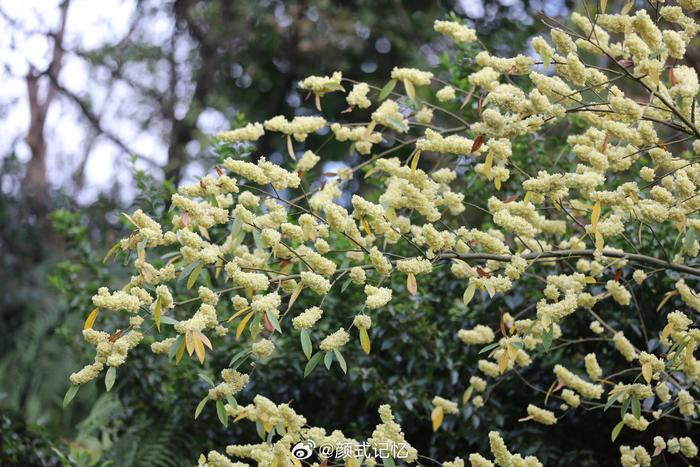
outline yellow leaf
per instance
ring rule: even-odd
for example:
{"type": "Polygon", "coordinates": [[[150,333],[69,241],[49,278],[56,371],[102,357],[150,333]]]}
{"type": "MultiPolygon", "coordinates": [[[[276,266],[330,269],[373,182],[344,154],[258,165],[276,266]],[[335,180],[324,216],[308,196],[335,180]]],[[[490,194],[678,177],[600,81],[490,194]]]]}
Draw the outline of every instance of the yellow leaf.
{"type": "Polygon", "coordinates": [[[416,171],[419,160],[421,155],[421,151],[420,150],[416,150],[413,155],[410,166],[412,175],[414,175],[416,171]]]}
{"type": "Polygon", "coordinates": [[[407,95],[411,100],[415,100],[415,88],[413,84],[410,80],[406,79],[403,80],[404,85],[407,95]]]}
{"type": "Polygon", "coordinates": [[[408,273],[407,278],[407,289],[411,295],[416,295],[417,291],[417,283],[415,275],[412,273],[408,273]]]}
{"type": "Polygon", "coordinates": [[[529,191],[527,191],[523,199],[523,203],[526,204],[530,201],[531,196],[531,192],[529,191]]]}
{"type": "Polygon", "coordinates": [[[232,321],[232,320],[246,312],[250,310],[250,307],[245,307],[232,315],[227,321],[228,322],[232,321]]]}
{"type": "Polygon", "coordinates": [[[630,0],[625,4],[621,10],[620,14],[623,15],[627,15],[631,10],[634,4],[634,0],[630,0]]]}
{"type": "Polygon", "coordinates": [[[600,0],[600,9],[599,13],[604,14],[606,10],[607,4],[607,0],[600,0]]]}
{"type": "Polygon", "coordinates": [[[643,364],[641,368],[642,374],[647,383],[650,383],[652,379],[652,367],[651,362],[647,362],[643,364]]]}
{"type": "Polygon", "coordinates": [[[502,352],[502,353],[498,359],[499,374],[503,374],[505,372],[508,367],[509,359],[508,352],[502,352]]]}
{"type": "Polygon", "coordinates": [[[491,282],[485,280],[484,285],[488,293],[492,299],[495,294],[495,290],[491,282]]]}
{"type": "Polygon", "coordinates": [[[369,336],[367,331],[365,328],[361,328],[359,331],[361,347],[366,354],[370,354],[371,346],[371,344],[369,336]]]}
{"type": "Polygon", "coordinates": [[[493,156],[491,152],[489,152],[486,157],[484,164],[484,177],[489,178],[491,171],[493,160],[493,156]]]}
{"type": "Polygon", "coordinates": [[[630,194],[631,197],[635,203],[638,203],[639,201],[639,197],[637,192],[635,191],[631,191],[630,194]]]}
{"type": "Polygon", "coordinates": [[[201,364],[203,364],[205,359],[205,352],[204,345],[201,338],[200,338],[199,334],[193,334],[192,337],[193,342],[194,340],[194,345],[195,351],[199,360],[201,364]]]}
{"type": "Polygon", "coordinates": [[[198,331],[197,334],[202,341],[204,345],[210,349],[210,350],[214,350],[213,349],[212,345],[208,337],[200,331],[198,331]]]}
{"type": "Polygon", "coordinates": [[[432,412],[431,416],[433,431],[437,431],[439,428],[444,418],[444,412],[442,408],[443,407],[435,407],[432,412]]]}
{"type": "Polygon", "coordinates": [[[363,216],[361,219],[361,223],[363,228],[367,234],[371,236],[372,234],[372,232],[369,225],[367,221],[363,216]]]}
{"type": "Polygon", "coordinates": [[[222,259],[218,259],[215,264],[215,270],[214,277],[217,278],[218,278],[223,268],[223,261],[222,259]]]}
{"type": "Polygon", "coordinates": [[[507,352],[509,356],[509,359],[514,360],[515,360],[518,350],[516,347],[510,344],[507,344],[507,352]]]}
{"type": "Polygon", "coordinates": [[[594,284],[597,282],[595,278],[588,276],[584,278],[584,283],[589,284],[594,284]]]}
{"type": "Polygon", "coordinates": [[[593,232],[595,232],[597,228],[598,221],[600,217],[601,211],[601,204],[599,200],[595,202],[595,204],[592,211],[591,218],[591,228],[593,232]]]}
{"type": "Polygon", "coordinates": [[[291,135],[287,135],[287,146],[288,152],[290,156],[293,160],[296,160],[296,156],[295,155],[291,137],[291,135]]]}
{"type": "Polygon", "coordinates": [[[501,179],[499,178],[495,178],[494,181],[495,188],[498,190],[496,191],[500,191],[501,187],[501,179]]]}
{"type": "MultiPolygon", "coordinates": [[[[365,138],[366,139],[370,137],[370,136],[377,124],[374,120],[370,122],[370,124],[366,127],[365,138]]],[[[365,177],[365,178],[369,176],[369,171],[368,173],[365,177]]]]}
{"type": "Polygon", "coordinates": [[[676,289],[676,291],[671,291],[667,292],[662,300],[658,306],[656,311],[659,311],[671,297],[678,294],[679,293],[676,289]]]}
{"type": "Polygon", "coordinates": [[[153,315],[157,330],[160,331],[160,324],[162,309],[160,300],[160,296],[159,298],[157,298],[154,304],[153,315]]]}
{"type": "Polygon", "coordinates": [[[300,282],[297,286],[292,295],[290,298],[287,309],[287,311],[289,311],[299,296],[302,291],[304,287],[303,283],[300,282]]]}
{"type": "Polygon", "coordinates": [[[201,236],[207,240],[211,241],[208,230],[201,226],[202,225],[198,226],[198,231],[199,231],[201,236]]]}
{"type": "Polygon", "coordinates": [[[180,346],[177,351],[176,356],[176,366],[181,360],[183,355],[186,348],[186,339],[181,342],[180,346]]]}
{"type": "Polygon", "coordinates": [[[185,340],[188,353],[188,355],[192,355],[194,351],[194,344],[192,335],[191,331],[187,331],[185,335],[185,340]]]}
{"type": "Polygon", "coordinates": [[[240,337],[244,330],[246,325],[250,320],[254,314],[252,311],[244,317],[238,325],[236,331],[236,340],[240,337]]]}
{"type": "Polygon", "coordinates": [[[470,399],[473,393],[474,387],[470,385],[465,391],[463,394],[462,399],[462,403],[463,405],[467,403],[470,399]]]}
{"type": "Polygon", "coordinates": [[[322,111],[321,106],[320,95],[315,93],[315,105],[318,111],[320,112],[322,111]]]}
{"type": "Polygon", "coordinates": [[[693,367],[694,365],[694,358],[693,354],[696,346],[696,343],[693,341],[687,345],[685,353],[685,359],[686,367],[693,367]]]}
{"type": "Polygon", "coordinates": [[[595,231],[595,242],[596,250],[602,251],[604,247],[604,239],[603,235],[599,232],[595,231]]]}
{"type": "Polygon", "coordinates": [[[463,296],[463,301],[465,305],[468,305],[472,299],[474,295],[476,290],[476,286],[475,283],[470,283],[468,287],[466,289],[463,296]]]}
{"type": "Polygon", "coordinates": [[[84,324],[84,328],[85,330],[89,329],[93,329],[92,328],[95,322],[99,310],[100,309],[96,307],[91,311],[86,319],[84,324]]]}
{"type": "Polygon", "coordinates": [[[670,333],[673,329],[673,326],[669,323],[664,327],[662,331],[661,338],[662,340],[666,340],[670,334],[670,333]]]}

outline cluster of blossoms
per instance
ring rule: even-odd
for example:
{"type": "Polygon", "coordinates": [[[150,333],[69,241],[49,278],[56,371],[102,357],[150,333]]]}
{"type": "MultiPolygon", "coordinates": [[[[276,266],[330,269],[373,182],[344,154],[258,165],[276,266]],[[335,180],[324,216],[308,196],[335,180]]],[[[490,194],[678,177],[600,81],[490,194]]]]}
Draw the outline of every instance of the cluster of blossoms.
{"type": "MultiPolygon", "coordinates": [[[[541,296],[519,315],[502,314],[499,335],[484,321],[453,330],[465,346],[479,346],[478,376],[472,376],[461,403],[482,408],[487,380],[534,365],[538,355],[564,336],[565,323],[575,315],[589,316],[593,340],[616,352],[616,360],[599,362],[596,353],[588,353],[577,367],[555,364],[551,403],[527,405],[524,420],[553,426],[569,411],[609,403],[623,408],[619,427],[644,432],[652,422],[669,415],[697,424],[700,363],[693,354],[700,343],[700,330],[695,325],[700,298],[687,281],[700,276],[692,261],[700,252],[700,191],[700,141],[697,73],[678,62],[700,27],[687,13],[700,9],[695,1],[679,1],[680,6],[661,5],[654,20],[645,9],[622,14],[572,15],[573,28],[553,28],[549,38],[537,37],[531,43],[537,56],[496,57],[483,50],[473,58],[479,68],[466,78],[479,98],[472,122],[416,98],[415,87],[428,87],[440,103],[456,99],[456,88],[435,85],[432,72],[395,67],[390,79],[403,82],[407,96],[377,96],[367,83],[355,83],[346,97],[350,110],[373,108],[368,123],[329,122],[322,116],[277,117],[217,135],[229,145],[258,139],[266,130],[286,134],[292,158],[291,137],[300,142],[322,129],[369,158],[295,198],[289,194],[323,169],[321,152],[308,150],[288,169],[262,158],[255,163],[227,157],[216,172],[180,189],[171,201],[176,210],[169,231],[140,211],[129,217],[134,233],[117,245],[134,263],[136,273],[122,290],[100,289],[93,299],[95,308],[128,315],[130,328],[112,335],[92,329],[95,315],[86,323],[85,340],[96,347],[95,361],[70,377],[74,386],[88,383],[106,367],[124,364],[128,351],[144,340],[143,320],[152,320],[165,338],[150,344],[152,351],[180,359],[185,351],[203,361],[207,351],[226,342],[229,326],[235,326],[237,338],[245,334],[244,358],[255,357],[260,364],[276,352],[277,333],[299,331],[310,372],[322,357],[329,369],[334,358],[347,371],[341,352],[351,340],[351,325],[359,331],[361,348],[369,353],[369,330],[400,290],[391,279],[405,278],[407,292],[417,294],[417,281],[443,263],[464,289],[464,304],[508,293],[534,271],[543,274],[541,296]],[[677,296],[679,309],[666,315],[667,324],[654,337],[662,347],[639,347],[595,311],[603,304],[625,310],[636,305],[634,290],[664,269],[681,275],[660,305],[677,296]],[[568,134],[572,170],[553,163],[530,173],[516,163],[518,144],[568,119],[575,114],[581,132],[568,134]],[[331,312],[320,309],[339,278],[347,275],[346,286],[361,289],[366,299],[338,330],[321,338],[315,355],[311,338],[331,312]],[[481,209],[487,219],[479,226],[463,226],[459,215],[482,200],[465,199],[465,189],[455,185],[466,177],[511,194],[492,196],[481,209]],[[681,246],[668,261],[657,258],[654,229],[642,242],[645,227],[678,229],[681,246]],[[407,160],[372,153],[377,145],[388,145],[389,133],[416,133],[407,160]],[[342,196],[362,168],[364,177],[381,181],[381,194],[342,196]],[[221,290],[200,287],[197,296],[176,302],[172,291],[198,283],[204,269],[221,290]],[[293,305],[302,292],[319,303],[300,312],[293,305]],[[443,130],[431,123],[438,114],[463,125],[443,130]],[[174,253],[160,269],[147,262],[162,250],[174,253]],[[627,81],[645,91],[633,97],[622,91],[627,81]],[[463,176],[465,159],[473,170],[463,176]],[[429,169],[424,159],[440,162],[429,169]],[[233,304],[232,316],[223,304],[233,304]]],[[[356,441],[307,424],[288,404],[277,405],[259,394],[249,406],[225,405],[226,415],[259,423],[272,442],[227,447],[227,456],[253,460],[260,465],[288,465],[291,447],[302,440],[313,440],[317,445],[356,441]]],[[[499,433],[488,434],[494,462],[476,453],[469,456],[471,466],[540,466],[538,459],[510,453],[499,433]]],[[[407,445],[406,463],[418,459],[387,405],[379,408],[381,421],[367,443],[407,445]]],[[[251,377],[227,368],[207,398],[220,402],[242,391],[251,377]]],[[[341,73],[302,80],[299,86],[320,98],[330,92],[345,92],[341,73]]],[[[654,439],[654,448],[694,458],[698,450],[689,438],[654,439]]],[[[476,41],[475,31],[455,22],[437,21],[434,28],[460,44],[476,41]]],[[[438,428],[443,415],[460,413],[459,403],[437,396],[433,400],[433,427],[438,428]]],[[[650,457],[644,447],[620,447],[622,465],[649,465],[650,457]]],[[[236,465],[225,456],[211,451],[199,465],[236,465]]],[[[373,464],[374,460],[350,458],[345,465],[373,464]]],[[[465,465],[459,458],[444,465],[465,465]]]]}

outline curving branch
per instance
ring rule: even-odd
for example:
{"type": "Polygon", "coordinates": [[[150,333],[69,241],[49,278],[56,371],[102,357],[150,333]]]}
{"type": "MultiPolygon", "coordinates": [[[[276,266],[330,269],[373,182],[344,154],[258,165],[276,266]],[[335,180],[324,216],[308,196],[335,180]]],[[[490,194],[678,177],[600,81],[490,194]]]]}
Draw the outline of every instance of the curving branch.
{"type": "MultiPolygon", "coordinates": [[[[699,277],[700,277],[700,269],[680,264],[673,263],[653,257],[645,255],[604,249],[602,255],[608,257],[632,260],[641,263],[676,271],[699,277]]],[[[533,260],[556,258],[569,258],[592,257],[595,255],[597,250],[591,249],[580,249],[576,250],[555,250],[543,252],[529,253],[521,255],[522,259],[533,260]]],[[[491,260],[503,262],[507,262],[511,260],[514,255],[500,255],[484,253],[472,253],[461,255],[454,253],[442,254],[440,258],[458,258],[464,260],[491,260]]]]}

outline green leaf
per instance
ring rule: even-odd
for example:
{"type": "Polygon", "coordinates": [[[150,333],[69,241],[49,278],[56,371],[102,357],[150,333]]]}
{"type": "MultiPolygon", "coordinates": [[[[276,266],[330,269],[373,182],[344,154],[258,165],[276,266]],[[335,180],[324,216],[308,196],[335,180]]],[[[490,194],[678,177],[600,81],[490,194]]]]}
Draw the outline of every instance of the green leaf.
{"type": "Polygon", "coordinates": [[[266,440],[265,431],[263,424],[259,420],[257,421],[256,422],[256,430],[259,436],[262,440],[266,440]]]}
{"type": "Polygon", "coordinates": [[[115,382],[116,376],[116,368],[114,367],[109,367],[105,375],[105,380],[104,378],[106,390],[109,391],[111,390],[115,382]]]}
{"type": "Polygon", "coordinates": [[[387,98],[391,92],[392,92],[395,87],[397,83],[397,80],[393,79],[390,80],[390,81],[386,83],[384,87],[381,90],[378,97],[378,101],[380,102],[387,98]]]}
{"type": "Polygon", "coordinates": [[[178,282],[181,282],[190,275],[195,268],[201,264],[200,260],[196,260],[183,269],[178,278],[178,282]]]}
{"type": "Polygon", "coordinates": [[[244,349],[235,354],[230,361],[229,364],[230,367],[235,370],[236,369],[244,362],[247,356],[251,353],[250,349],[244,349]]]}
{"type": "Polygon", "coordinates": [[[384,467],[395,467],[395,463],[393,458],[389,457],[385,458],[382,458],[383,464],[384,467]]]}
{"type": "Polygon", "coordinates": [[[328,351],[325,353],[324,360],[324,364],[329,371],[332,365],[334,355],[332,352],[328,351]]]}
{"type": "Polygon", "coordinates": [[[300,337],[301,341],[302,349],[304,353],[308,360],[311,356],[313,349],[312,343],[307,329],[302,329],[300,333],[300,337]]]}
{"type": "Polygon", "coordinates": [[[211,378],[207,375],[203,373],[200,373],[198,374],[199,378],[208,383],[211,387],[215,387],[215,384],[211,378]]]}
{"type": "Polygon", "coordinates": [[[387,116],[386,119],[389,124],[391,124],[392,128],[398,131],[403,132],[408,130],[408,128],[406,124],[401,120],[392,116],[387,116]]]}
{"type": "Polygon", "coordinates": [[[160,317],[160,320],[161,324],[175,325],[178,324],[179,321],[169,316],[165,315],[164,315],[160,317]]]}
{"type": "Polygon", "coordinates": [[[184,336],[179,334],[171,346],[168,352],[168,359],[171,360],[174,358],[184,338],[184,336]]]}
{"type": "Polygon", "coordinates": [[[624,421],[620,421],[613,429],[611,435],[611,439],[614,443],[624,425],[624,421]]]}
{"type": "Polygon", "coordinates": [[[64,408],[68,406],[71,402],[80,389],[80,385],[71,385],[68,389],[64,397],[63,404],[64,408]]]}
{"type": "Polygon", "coordinates": [[[232,406],[233,410],[237,409],[238,406],[237,401],[234,396],[229,394],[229,395],[226,396],[227,403],[232,406]]]}
{"type": "Polygon", "coordinates": [[[631,397],[632,412],[635,418],[640,419],[641,417],[641,407],[639,399],[635,397],[631,397]]]}
{"type": "Polygon", "coordinates": [[[304,373],[304,377],[308,376],[315,368],[318,364],[323,356],[323,352],[318,352],[312,356],[307,363],[305,367],[304,373]]]}
{"type": "Polygon", "coordinates": [[[615,394],[611,397],[609,398],[605,405],[604,410],[605,411],[607,411],[615,402],[621,398],[624,393],[621,391],[615,394]]]}
{"type": "Polygon", "coordinates": [[[551,346],[553,338],[553,328],[550,324],[550,326],[543,334],[543,343],[542,341],[543,348],[545,352],[548,352],[551,346]]]}
{"type": "Polygon", "coordinates": [[[228,423],[228,416],[226,412],[224,403],[220,400],[216,400],[216,405],[217,415],[219,419],[224,427],[227,427],[228,423]]]}
{"type": "Polygon", "coordinates": [[[344,293],[348,286],[351,284],[352,280],[353,279],[349,278],[342,284],[341,289],[341,293],[344,293]]]}
{"type": "Polygon", "coordinates": [[[200,262],[194,269],[191,274],[190,274],[186,284],[188,289],[191,289],[194,285],[199,277],[200,274],[202,270],[203,266],[200,262]]]}
{"type": "Polygon", "coordinates": [[[275,315],[272,310],[267,310],[266,315],[272,326],[273,326],[274,330],[278,331],[280,334],[282,333],[278,319],[275,315]]]}
{"type": "Polygon", "coordinates": [[[336,349],[333,352],[340,365],[341,368],[344,373],[347,374],[347,365],[345,360],[341,353],[336,349]]]}
{"type": "Polygon", "coordinates": [[[257,335],[259,334],[261,321],[261,315],[257,313],[254,313],[254,315],[249,326],[249,330],[254,341],[255,340],[256,340],[257,335]]]}
{"type": "Polygon", "coordinates": [[[623,416],[624,418],[625,413],[627,413],[631,400],[632,399],[628,398],[622,403],[620,413],[622,418],[623,416]]]}
{"type": "Polygon", "coordinates": [[[482,348],[478,353],[479,354],[485,353],[490,351],[500,346],[501,345],[500,342],[496,342],[488,345],[482,348]]]}
{"type": "Polygon", "coordinates": [[[683,248],[686,252],[690,250],[696,238],[695,231],[693,228],[689,228],[684,240],[684,248],[683,248]]]}
{"type": "Polygon", "coordinates": [[[194,419],[196,420],[202,411],[209,399],[208,395],[207,397],[206,395],[199,403],[196,408],[194,415],[194,419]]]}
{"type": "Polygon", "coordinates": [[[114,253],[120,245],[122,240],[118,240],[108,251],[104,257],[102,261],[104,265],[114,253]]]}

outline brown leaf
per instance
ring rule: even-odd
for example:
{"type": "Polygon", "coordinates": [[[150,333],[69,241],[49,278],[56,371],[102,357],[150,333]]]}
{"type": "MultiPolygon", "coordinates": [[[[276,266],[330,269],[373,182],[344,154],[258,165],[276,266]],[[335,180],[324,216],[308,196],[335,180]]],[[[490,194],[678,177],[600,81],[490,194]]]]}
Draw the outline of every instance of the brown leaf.
{"type": "Polygon", "coordinates": [[[622,271],[621,269],[617,269],[615,273],[614,280],[616,282],[620,282],[622,275],[622,271]]]}
{"type": "Polygon", "coordinates": [[[673,67],[670,67],[668,72],[669,80],[671,86],[675,86],[676,82],[675,76],[674,69],[673,67]]]}
{"type": "Polygon", "coordinates": [[[190,219],[188,211],[184,211],[182,217],[182,221],[184,226],[188,226],[190,219]]]}
{"type": "Polygon", "coordinates": [[[108,341],[111,343],[115,342],[117,340],[123,335],[123,331],[119,329],[113,334],[113,335],[109,337],[108,341]]]}
{"type": "Polygon", "coordinates": [[[501,333],[504,337],[507,337],[506,327],[504,319],[504,315],[502,310],[499,310],[500,316],[499,324],[501,333]]]}
{"type": "Polygon", "coordinates": [[[218,176],[222,176],[224,173],[220,166],[217,164],[216,163],[214,167],[218,175],[218,176]]]}
{"type": "Polygon", "coordinates": [[[274,328],[271,323],[266,313],[263,316],[263,321],[264,327],[268,332],[272,333],[274,330],[274,328]]]}
{"type": "Polygon", "coordinates": [[[508,197],[504,200],[505,203],[509,203],[514,201],[518,199],[519,195],[517,194],[515,194],[508,197]]]}
{"type": "Polygon", "coordinates": [[[474,153],[480,149],[483,144],[485,140],[485,135],[483,134],[479,134],[474,141],[471,149],[471,153],[474,153]]]}
{"type": "Polygon", "coordinates": [[[486,271],[479,266],[477,266],[476,269],[479,276],[480,277],[489,277],[492,275],[486,271]]]}
{"type": "Polygon", "coordinates": [[[341,111],[340,113],[343,114],[351,112],[353,110],[353,106],[351,106],[341,111]]]}
{"type": "Polygon", "coordinates": [[[460,110],[466,106],[467,104],[471,99],[474,93],[475,89],[475,87],[472,87],[469,92],[464,99],[460,107],[460,110]]]}
{"type": "Polygon", "coordinates": [[[619,60],[618,63],[621,66],[625,68],[628,68],[632,66],[633,64],[633,62],[631,60],[627,59],[622,59],[624,60],[619,60]]]}

